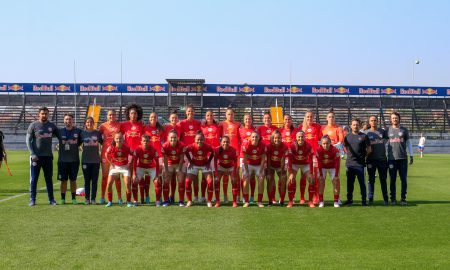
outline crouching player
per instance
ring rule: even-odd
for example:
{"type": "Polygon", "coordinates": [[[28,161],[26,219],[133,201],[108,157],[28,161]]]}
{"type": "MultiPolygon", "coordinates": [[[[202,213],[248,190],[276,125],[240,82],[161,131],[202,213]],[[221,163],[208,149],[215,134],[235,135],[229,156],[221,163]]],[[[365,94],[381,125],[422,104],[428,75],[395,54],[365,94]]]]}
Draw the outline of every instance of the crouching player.
{"type": "Polygon", "coordinates": [[[278,184],[280,199],[280,205],[284,205],[285,194],[286,190],[286,180],[285,159],[288,153],[287,147],[282,142],[282,137],[280,131],[276,130],[272,134],[270,139],[271,143],[267,147],[267,165],[268,169],[266,179],[267,177],[267,192],[269,200],[269,206],[272,205],[275,200],[275,172],[278,177],[278,184]]]}
{"type": "Polygon", "coordinates": [[[319,179],[319,207],[324,207],[324,201],[323,197],[325,185],[325,180],[328,173],[332,179],[334,198],[334,207],[339,207],[339,195],[340,191],[339,182],[340,155],[339,150],[335,147],[331,145],[331,139],[326,135],[321,138],[321,144],[318,149],[316,154],[318,159],[319,179]]]}
{"type": "Polygon", "coordinates": [[[216,162],[216,170],[217,178],[215,179],[214,186],[216,201],[215,207],[220,207],[220,180],[225,176],[231,177],[232,181],[232,189],[233,201],[232,205],[235,209],[237,206],[237,197],[239,193],[239,185],[237,177],[237,165],[236,167],[237,154],[236,149],[230,145],[230,140],[228,136],[223,136],[221,139],[220,146],[216,149],[214,154],[216,162]]]}
{"type": "Polygon", "coordinates": [[[301,173],[301,179],[304,178],[308,181],[309,185],[309,205],[311,208],[315,207],[313,202],[314,190],[314,179],[311,173],[313,169],[313,151],[311,147],[305,140],[305,134],[302,130],[298,130],[295,135],[295,141],[291,144],[289,148],[288,167],[289,176],[288,187],[288,192],[289,202],[287,206],[290,209],[293,205],[293,201],[295,197],[296,189],[296,177],[299,169],[301,173]]]}
{"type": "Polygon", "coordinates": [[[141,146],[136,149],[133,153],[133,166],[137,169],[132,181],[132,190],[134,202],[134,206],[138,206],[138,186],[141,181],[145,181],[144,176],[147,175],[154,182],[156,198],[155,204],[158,208],[160,206],[161,190],[162,183],[158,176],[159,176],[159,168],[158,164],[159,156],[157,150],[150,145],[150,138],[147,134],[143,134],[141,141],[141,146]]]}
{"type": "Polygon", "coordinates": [[[186,207],[190,207],[192,204],[192,182],[198,179],[198,174],[201,170],[206,179],[208,192],[207,199],[207,207],[212,208],[213,182],[211,166],[211,162],[214,157],[214,151],[210,145],[204,143],[205,139],[203,134],[200,130],[195,136],[194,143],[187,146],[186,150],[185,155],[188,161],[187,175],[186,188],[186,193],[188,200],[186,207]]]}
{"type": "Polygon", "coordinates": [[[250,136],[250,140],[247,144],[242,147],[242,152],[244,155],[243,166],[243,179],[244,177],[243,186],[244,190],[243,195],[245,203],[244,203],[243,207],[249,207],[249,197],[248,199],[249,185],[248,187],[249,182],[252,177],[258,177],[258,194],[257,203],[258,207],[263,208],[264,206],[262,202],[263,195],[264,191],[264,174],[266,162],[266,154],[267,150],[265,144],[261,142],[259,134],[255,131],[253,131],[250,136]]]}
{"type": "Polygon", "coordinates": [[[106,153],[106,157],[109,163],[111,164],[110,169],[108,176],[107,190],[108,202],[106,207],[112,207],[112,186],[115,181],[115,179],[121,175],[123,175],[124,182],[126,189],[127,207],[132,207],[133,205],[131,202],[131,189],[130,172],[129,168],[130,166],[130,162],[129,158],[131,153],[129,148],[124,143],[124,139],[122,133],[119,132],[114,135],[112,144],[108,148],[106,153]]]}
{"type": "MultiPolygon", "coordinates": [[[[161,151],[163,155],[164,159],[164,180],[163,189],[164,201],[163,206],[169,205],[170,198],[169,195],[169,188],[172,184],[171,183],[173,178],[178,179],[179,206],[184,208],[185,180],[184,175],[182,172],[182,168],[184,161],[184,155],[185,149],[183,144],[178,141],[178,134],[176,130],[171,130],[168,134],[168,141],[163,144],[161,151]]],[[[174,191],[173,187],[171,191],[174,191]]]]}

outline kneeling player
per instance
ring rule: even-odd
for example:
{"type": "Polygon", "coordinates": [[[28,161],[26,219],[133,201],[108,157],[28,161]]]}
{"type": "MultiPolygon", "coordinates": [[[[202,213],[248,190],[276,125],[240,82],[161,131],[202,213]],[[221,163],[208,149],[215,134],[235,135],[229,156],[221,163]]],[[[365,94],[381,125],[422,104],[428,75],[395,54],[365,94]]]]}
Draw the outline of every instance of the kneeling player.
{"type": "Polygon", "coordinates": [[[132,189],[134,202],[134,206],[138,206],[138,187],[140,182],[145,181],[144,176],[147,175],[154,182],[156,198],[155,206],[160,207],[161,187],[162,183],[158,176],[159,174],[159,168],[158,163],[159,158],[157,150],[150,145],[150,138],[147,134],[143,134],[141,141],[141,146],[136,149],[133,154],[133,164],[136,169],[136,173],[133,179],[132,184],[132,189]]]}
{"type": "Polygon", "coordinates": [[[126,187],[127,206],[132,208],[133,204],[131,202],[131,192],[130,169],[129,171],[130,163],[129,158],[131,153],[129,148],[124,144],[124,138],[121,132],[114,134],[112,143],[107,150],[106,155],[107,159],[111,165],[108,177],[107,189],[108,195],[108,202],[106,207],[112,207],[112,186],[115,181],[115,179],[121,175],[123,175],[124,183],[126,187]]]}
{"type": "Polygon", "coordinates": [[[339,178],[340,158],[340,154],[339,150],[335,147],[331,145],[331,139],[326,134],[321,140],[321,144],[317,150],[317,154],[319,173],[319,207],[324,207],[324,203],[323,196],[325,185],[325,180],[328,173],[332,179],[334,198],[334,207],[339,207],[339,178]]]}
{"type": "Polygon", "coordinates": [[[228,136],[223,136],[221,139],[221,145],[216,149],[215,154],[217,177],[214,183],[215,194],[216,198],[216,202],[215,207],[220,207],[220,181],[222,177],[227,176],[231,177],[232,181],[233,208],[237,208],[237,197],[239,193],[239,184],[236,176],[237,174],[237,168],[236,164],[237,154],[236,149],[230,145],[230,140],[228,136]]]}

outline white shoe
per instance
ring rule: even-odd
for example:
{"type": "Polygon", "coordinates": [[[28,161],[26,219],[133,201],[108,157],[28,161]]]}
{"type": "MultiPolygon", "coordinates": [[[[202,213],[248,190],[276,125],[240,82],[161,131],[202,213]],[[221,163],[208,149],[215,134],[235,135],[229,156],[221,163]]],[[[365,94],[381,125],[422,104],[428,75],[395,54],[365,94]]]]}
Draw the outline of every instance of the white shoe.
{"type": "Polygon", "coordinates": [[[248,204],[247,202],[243,204],[244,209],[245,208],[249,207],[249,202],[248,204]]]}
{"type": "Polygon", "coordinates": [[[161,205],[160,201],[156,201],[155,204],[156,207],[160,207],[161,205]]]}
{"type": "Polygon", "coordinates": [[[324,206],[324,202],[319,202],[319,208],[323,208],[324,206]]]}
{"type": "Polygon", "coordinates": [[[212,203],[211,202],[207,202],[207,206],[208,208],[212,208],[212,203]]]}
{"type": "Polygon", "coordinates": [[[205,203],[206,202],[206,198],[205,197],[201,197],[200,200],[201,203],[205,203]]]}
{"type": "MultiPolygon", "coordinates": [[[[228,197],[226,196],[224,196],[224,202],[226,205],[229,201],[228,202],[228,197]]],[[[238,198],[237,201],[239,201],[238,198]]]]}
{"type": "Polygon", "coordinates": [[[188,201],[185,207],[191,207],[192,205],[192,201],[188,201]]]}
{"type": "Polygon", "coordinates": [[[263,203],[261,202],[257,202],[257,206],[260,208],[264,208],[265,207],[263,203]]]}
{"type": "Polygon", "coordinates": [[[334,202],[334,206],[335,208],[339,208],[340,206],[339,202],[334,202]]]}
{"type": "Polygon", "coordinates": [[[339,198],[338,203],[340,205],[342,205],[342,202],[339,198]]]}
{"type": "Polygon", "coordinates": [[[192,200],[196,203],[200,202],[199,201],[198,197],[194,197],[194,200],[192,200]]]}

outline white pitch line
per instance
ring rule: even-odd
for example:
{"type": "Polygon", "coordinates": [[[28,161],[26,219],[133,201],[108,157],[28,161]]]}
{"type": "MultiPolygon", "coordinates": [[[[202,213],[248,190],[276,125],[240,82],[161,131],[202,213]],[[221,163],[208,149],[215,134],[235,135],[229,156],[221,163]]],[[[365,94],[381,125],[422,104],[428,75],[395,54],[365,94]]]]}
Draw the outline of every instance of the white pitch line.
{"type": "MultiPolygon", "coordinates": [[[[30,194],[30,192],[26,192],[28,193],[23,193],[16,195],[3,199],[0,200],[0,203],[7,201],[30,194]]],[[[47,188],[45,187],[38,189],[37,191],[45,190],[47,188]]],[[[78,178],[77,179],[83,176],[81,175],[76,177],[78,178]]],[[[56,183],[52,186],[54,186],[58,185],[58,183],[56,183]]],[[[57,181],[59,181],[58,179],[57,181]]]]}

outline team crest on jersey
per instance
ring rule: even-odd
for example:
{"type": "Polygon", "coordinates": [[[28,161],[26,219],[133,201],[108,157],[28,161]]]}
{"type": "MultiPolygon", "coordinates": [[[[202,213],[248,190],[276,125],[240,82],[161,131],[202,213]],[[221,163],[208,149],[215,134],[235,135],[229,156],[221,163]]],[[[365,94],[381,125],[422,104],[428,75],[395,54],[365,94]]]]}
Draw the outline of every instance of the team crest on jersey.
{"type": "Polygon", "coordinates": [[[278,155],[279,152],[278,151],[274,151],[274,155],[278,155]]]}
{"type": "Polygon", "coordinates": [[[193,128],[192,124],[191,126],[190,124],[189,129],[192,130],[193,128]]]}
{"type": "Polygon", "coordinates": [[[52,132],[52,128],[50,126],[48,129],[49,132],[52,132]]]}
{"type": "Polygon", "coordinates": [[[198,150],[198,154],[201,155],[204,153],[200,150],[199,152],[198,150]]]}
{"type": "Polygon", "coordinates": [[[177,154],[176,153],[175,149],[174,151],[173,149],[171,153],[173,154],[171,155],[173,155],[177,154]]]}
{"type": "Polygon", "coordinates": [[[257,153],[257,150],[253,150],[252,153],[255,154],[257,153]]]}
{"type": "Polygon", "coordinates": [[[144,154],[143,158],[144,156],[144,158],[148,158],[148,154],[144,154]]]}
{"type": "Polygon", "coordinates": [[[122,156],[122,153],[121,152],[117,152],[117,156],[120,156],[118,157],[122,156]]]}
{"type": "Polygon", "coordinates": [[[78,138],[78,134],[74,134],[74,138],[78,138]]]}

